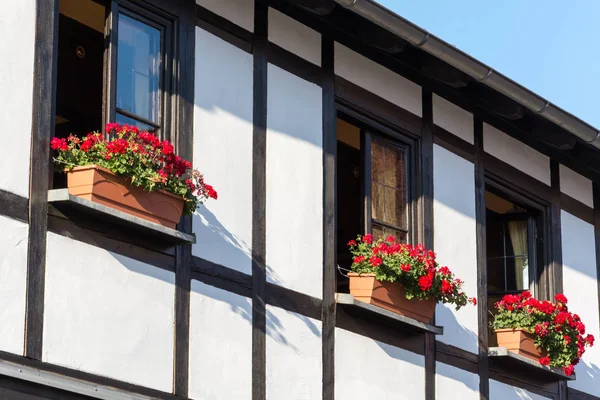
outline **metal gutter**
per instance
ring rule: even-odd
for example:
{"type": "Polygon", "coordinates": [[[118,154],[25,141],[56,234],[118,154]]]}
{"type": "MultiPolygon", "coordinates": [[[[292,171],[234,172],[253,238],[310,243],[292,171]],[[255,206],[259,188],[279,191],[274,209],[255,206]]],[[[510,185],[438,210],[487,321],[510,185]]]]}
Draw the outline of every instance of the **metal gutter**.
{"type": "Polygon", "coordinates": [[[531,91],[432,34],[417,26],[384,7],[371,0],[334,0],[339,4],[405,40],[415,46],[420,48],[475,79],[501,93],[564,129],[589,144],[600,149],[600,131],[559,107],[537,95],[531,91]]]}

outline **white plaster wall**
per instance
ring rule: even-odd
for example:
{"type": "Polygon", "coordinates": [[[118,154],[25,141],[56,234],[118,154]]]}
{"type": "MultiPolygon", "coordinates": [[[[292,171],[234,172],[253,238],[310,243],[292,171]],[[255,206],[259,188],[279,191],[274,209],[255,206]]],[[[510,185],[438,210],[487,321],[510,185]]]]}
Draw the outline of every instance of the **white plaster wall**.
{"type": "Polygon", "coordinates": [[[282,399],[291,400],[309,400],[321,398],[322,392],[322,341],[321,337],[322,331],[321,321],[275,307],[267,305],[266,324],[266,399],[271,400],[278,400],[282,399]]]}
{"type": "Polygon", "coordinates": [[[253,33],[254,23],[254,0],[196,0],[196,3],[215,13],[227,19],[241,27],[253,33]]]}
{"type": "Polygon", "coordinates": [[[268,22],[269,26],[268,29],[269,41],[319,66],[321,65],[321,35],[312,29],[272,8],[269,8],[268,22]]]}
{"type": "Polygon", "coordinates": [[[550,159],[546,156],[517,140],[495,128],[485,123],[483,125],[483,134],[484,150],[488,153],[514,167],[550,186],[550,159]]]}
{"type": "Polygon", "coordinates": [[[0,346],[0,350],[22,355],[24,348],[24,327],[26,303],[27,252],[28,225],[0,215],[0,346]]]}
{"type": "Polygon", "coordinates": [[[273,65],[268,65],[268,101],[266,167],[266,186],[267,192],[266,215],[266,231],[267,277],[268,281],[314,297],[322,298],[322,255],[323,251],[322,226],[323,221],[322,186],[322,97],[321,88],[273,65]]]}
{"type": "MultiPolygon", "coordinates": [[[[463,288],[469,297],[477,297],[476,276],[477,272],[476,236],[474,164],[437,145],[434,145],[434,244],[440,265],[447,265],[457,277],[465,281],[463,288]]],[[[478,351],[477,334],[478,330],[477,307],[469,304],[458,311],[451,305],[438,304],[436,308],[436,324],[444,327],[444,334],[437,336],[438,340],[474,353],[478,351]]]]}
{"type": "Polygon", "coordinates": [[[422,102],[421,87],[388,69],[336,42],[335,45],[335,74],[405,109],[418,116],[422,116],[422,102]]]}
{"type": "Polygon", "coordinates": [[[252,300],[248,298],[193,280],[191,285],[190,314],[189,394],[192,399],[217,400],[223,399],[250,400],[252,396],[252,300]]]}
{"type": "Polygon", "coordinates": [[[11,151],[5,153],[0,159],[0,169],[4,171],[11,171],[0,175],[0,188],[17,194],[24,197],[29,197],[29,170],[32,121],[33,83],[36,0],[21,0],[17,1],[3,1],[0,17],[0,49],[0,87],[3,94],[0,98],[0,119],[2,126],[0,133],[0,141],[9,142],[11,151]]]}
{"type": "Polygon", "coordinates": [[[416,354],[336,327],[335,334],[335,391],[337,399],[352,400],[372,399],[383,400],[413,400],[424,399],[425,378],[424,369],[424,357],[416,354]]]}
{"type": "Polygon", "coordinates": [[[473,144],[474,140],[474,129],[473,114],[434,94],[433,97],[433,118],[434,124],[459,137],[469,143],[473,144]]]}
{"type": "Polygon", "coordinates": [[[48,232],[48,242],[46,272],[43,344],[43,361],[164,391],[171,392],[173,383],[174,313],[175,279],[174,273],[61,236],[48,232]]]}
{"type": "MultiPolygon", "coordinates": [[[[600,338],[600,324],[598,310],[598,301],[595,248],[594,226],[562,210],[561,217],[563,264],[563,290],[569,301],[568,305],[570,310],[578,314],[586,326],[587,333],[593,334],[596,338],[600,338]]],[[[597,339],[596,346],[588,348],[582,359],[575,369],[577,377],[576,381],[569,381],[569,386],[600,397],[600,343],[597,339]]]]}
{"type": "Polygon", "coordinates": [[[489,380],[489,386],[490,400],[545,400],[550,398],[535,394],[521,388],[516,387],[493,380],[489,380]]]}
{"type": "Polygon", "coordinates": [[[594,207],[593,200],[593,185],[591,180],[562,165],[559,166],[561,192],[570,196],[593,208],[594,207]]]}
{"type": "Polygon", "coordinates": [[[192,254],[245,273],[251,274],[252,208],[252,160],[253,64],[251,55],[197,27],[196,32],[196,59],[194,125],[194,166],[204,174],[206,182],[214,186],[219,195],[218,201],[211,199],[198,209],[193,220],[193,229],[197,237],[197,243],[192,246],[192,254]]]}
{"type": "Polygon", "coordinates": [[[479,400],[479,375],[442,363],[436,362],[436,398],[447,400],[479,400]]]}

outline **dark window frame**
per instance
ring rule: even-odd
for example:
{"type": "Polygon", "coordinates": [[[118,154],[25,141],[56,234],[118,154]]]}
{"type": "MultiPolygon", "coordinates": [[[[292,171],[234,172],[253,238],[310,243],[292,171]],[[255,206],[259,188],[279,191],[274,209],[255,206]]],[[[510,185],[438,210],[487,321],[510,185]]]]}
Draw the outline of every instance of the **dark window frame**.
{"type": "Polygon", "coordinates": [[[104,61],[103,118],[104,124],[115,121],[117,113],[136,120],[157,129],[160,138],[176,142],[177,113],[175,109],[176,103],[174,90],[177,86],[177,76],[173,61],[179,58],[178,49],[176,45],[178,22],[176,17],[153,5],[141,0],[112,0],[106,3],[105,42],[106,49],[104,61]],[[118,37],[119,14],[122,14],[139,21],[158,30],[161,34],[158,115],[158,121],[154,122],[130,112],[117,107],[116,102],[117,89],[118,37]]]}
{"type": "Polygon", "coordinates": [[[406,167],[407,191],[406,195],[407,217],[407,229],[395,227],[382,221],[375,221],[380,225],[387,226],[391,229],[402,231],[406,231],[406,242],[415,244],[419,237],[419,233],[418,202],[420,195],[419,174],[418,174],[420,163],[419,154],[419,135],[395,126],[391,126],[359,111],[338,101],[336,105],[337,116],[359,128],[361,133],[361,168],[362,179],[361,183],[363,208],[361,218],[362,234],[372,233],[372,217],[371,144],[374,139],[406,150],[406,167]]]}
{"type": "MultiPolygon", "coordinates": [[[[549,299],[552,292],[549,282],[542,281],[543,277],[549,275],[543,271],[552,271],[552,255],[551,226],[552,222],[551,215],[551,203],[505,180],[486,171],[485,178],[485,190],[493,193],[522,207],[527,210],[524,214],[528,214],[528,251],[530,260],[529,271],[529,289],[536,298],[543,299],[549,299]]],[[[486,286],[487,296],[520,293],[524,290],[497,292],[489,292],[486,286]]],[[[487,269],[487,258],[485,266],[487,269]]]]}

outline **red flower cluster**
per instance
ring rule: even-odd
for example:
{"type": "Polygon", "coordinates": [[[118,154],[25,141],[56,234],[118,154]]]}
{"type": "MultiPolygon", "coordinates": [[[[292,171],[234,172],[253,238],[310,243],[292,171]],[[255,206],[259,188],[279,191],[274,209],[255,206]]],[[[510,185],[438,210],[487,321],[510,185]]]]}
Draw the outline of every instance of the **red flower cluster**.
{"type": "Polygon", "coordinates": [[[585,347],[594,345],[594,337],[590,335],[585,336],[585,326],[578,315],[569,311],[567,305],[568,301],[564,294],[555,295],[556,304],[549,301],[540,301],[532,297],[530,292],[525,291],[519,295],[513,294],[504,296],[501,301],[495,303],[495,307],[498,311],[494,320],[494,329],[511,328],[522,328],[534,333],[536,345],[547,354],[538,361],[543,365],[563,368],[566,375],[572,375],[575,366],[585,351],[585,347]]]}
{"type": "Polygon", "coordinates": [[[403,284],[408,298],[434,298],[438,301],[445,303],[453,303],[459,308],[469,303],[476,304],[476,300],[468,298],[465,293],[460,290],[463,283],[460,279],[456,279],[448,267],[444,266],[439,267],[436,261],[436,255],[433,251],[427,250],[421,243],[415,246],[397,242],[393,234],[375,241],[372,235],[368,234],[351,241],[347,242],[353,255],[352,271],[360,273],[376,273],[376,279],[394,282],[399,282],[403,284]]]}
{"type": "Polygon", "coordinates": [[[213,187],[205,183],[202,174],[192,169],[192,164],[174,153],[174,146],[167,140],[162,141],[152,133],[139,131],[138,127],[110,123],[105,126],[107,134],[111,135],[111,140],[105,140],[103,135],[99,133],[91,133],[81,139],[71,135],[67,139],[53,138],[51,142],[51,149],[59,151],[56,160],[60,167],[69,169],[75,166],[94,164],[102,166],[122,176],[131,178],[131,185],[140,186],[149,191],[163,189],[182,196],[186,200],[185,213],[192,213],[198,205],[208,198],[216,199],[218,195],[213,187]]]}
{"type": "Polygon", "coordinates": [[[54,137],[51,141],[51,148],[54,150],[59,150],[64,151],[68,150],[69,147],[66,140],[63,138],[64,139],[54,137]]]}

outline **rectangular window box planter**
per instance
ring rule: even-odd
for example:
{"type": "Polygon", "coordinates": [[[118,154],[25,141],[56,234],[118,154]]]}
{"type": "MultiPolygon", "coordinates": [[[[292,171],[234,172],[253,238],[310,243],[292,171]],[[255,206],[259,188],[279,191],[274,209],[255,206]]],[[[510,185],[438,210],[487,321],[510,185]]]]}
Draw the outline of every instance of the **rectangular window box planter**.
{"type": "Polygon", "coordinates": [[[118,211],[162,225],[168,228],[175,229],[181,217],[184,204],[183,198],[163,190],[149,192],[139,187],[134,187],[124,178],[119,176],[107,169],[96,165],[87,165],[85,166],[75,167],[67,171],[67,183],[69,194],[110,207],[118,211]]]}
{"type": "Polygon", "coordinates": [[[491,360],[491,365],[514,372],[519,371],[523,371],[523,376],[528,375],[535,375],[540,378],[547,381],[566,380],[575,380],[576,378],[575,374],[568,376],[560,369],[542,365],[536,360],[509,350],[505,347],[489,347],[488,354],[491,360]]]}
{"type": "Polygon", "coordinates": [[[429,332],[438,335],[443,334],[443,328],[419,321],[419,320],[412,318],[393,312],[381,307],[358,300],[352,294],[342,293],[336,293],[336,302],[338,306],[343,307],[346,311],[362,318],[373,320],[374,322],[383,323],[394,326],[400,329],[408,332],[421,333],[429,332]]]}
{"type": "Polygon", "coordinates": [[[96,223],[104,225],[109,224],[113,226],[115,230],[125,230],[142,238],[147,238],[162,244],[166,247],[181,244],[192,244],[196,242],[196,237],[192,234],[187,234],[179,231],[119,210],[103,204],[70,194],[68,189],[56,189],[48,191],[48,200],[50,207],[49,213],[68,219],[78,221],[85,219],[87,223],[92,224],[96,223]]]}
{"type": "Polygon", "coordinates": [[[421,300],[414,299],[408,300],[405,295],[404,285],[398,283],[384,282],[375,279],[375,274],[358,274],[352,272],[348,273],[350,292],[355,299],[382,308],[386,310],[421,322],[426,324],[430,323],[435,312],[436,302],[434,299],[421,300]]]}

